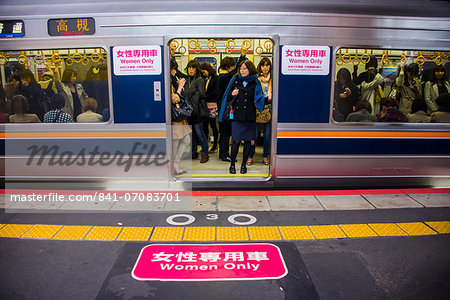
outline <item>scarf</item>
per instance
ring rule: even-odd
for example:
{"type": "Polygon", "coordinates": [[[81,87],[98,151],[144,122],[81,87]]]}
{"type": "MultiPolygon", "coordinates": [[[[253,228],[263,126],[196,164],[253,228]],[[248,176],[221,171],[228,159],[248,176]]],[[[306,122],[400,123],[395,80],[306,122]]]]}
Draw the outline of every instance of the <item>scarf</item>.
{"type": "Polygon", "coordinates": [[[229,94],[237,78],[238,77],[243,81],[251,82],[254,81],[256,82],[255,93],[254,95],[255,105],[259,112],[263,112],[262,111],[264,107],[264,97],[260,81],[258,80],[258,76],[255,74],[243,77],[240,73],[238,76],[231,77],[233,78],[230,81],[222,98],[218,121],[222,123],[222,117],[224,113],[226,106],[228,98],[228,94],[229,94]]]}

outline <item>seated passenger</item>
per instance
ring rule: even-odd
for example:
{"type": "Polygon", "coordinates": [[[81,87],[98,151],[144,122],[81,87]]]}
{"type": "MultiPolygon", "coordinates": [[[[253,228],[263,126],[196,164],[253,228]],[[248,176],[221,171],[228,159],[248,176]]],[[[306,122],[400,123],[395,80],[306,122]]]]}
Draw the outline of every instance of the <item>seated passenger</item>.
{"type": "Polygon", "coordinates": [[[430,116],[428,116],[426,112],[427,110],[427,105],[423,97],[418,96],[413,100],[411,109],[411,113],[407,114],[407,116],[408,122],[415,123],[428,123],[431,121],[430,116]]]}
{"type": "Polygon", "coordinates": [[[450,93],[445,93],[447,94],[442,94],[438,97],[437,97],[435,101],[438,107],[437,111],[431,114],[431,122],[446,123],[450,123],[450,93]]]}
{"type": "Polygon", "coordinates": [[[12,123],[39,123],[41,122],[37,115],[35,114],[27,114],[26,112],[28,109],[28,102],[25,96],[21,95],[17,95],[12,98],[11,103],[11,107],[12,115],[9,116],[9,121],[12,123]]]}
{"type": "Polygon", "coordinates": [[[103,118],[101,114],[96,113],[97,105],[97,101],[93,98],[89,97],[87,98],[86,98],[82,104],[82,112],[79,116],[78,114],[76,121],[81,123],[102,122],[103,122],[103,118]]]}
{"type": "Polygon", "coordinates": [[[44,123],[60,123],[73,122],[72,116],[66,113],[61,109],[65,106],[65,99],[63,95],[59,94],[56,94],[52,96],[50,103],[50,108],[51,110],[44,115],[44,120],[43,118],[44,123]]]}
{"type": "Polygon", "coordinates": [[[370,102],[366,100],[362,99],[357,102],[355,106],[355,112],[349,114],[347,117],[346,121],[349,122],[377,122],[378,120],[376,117],[371,114],[372,110],[372,108],[370,102]]]}
{"type": "Polygon", "coordinates": [[[407,122],[407,119],[403,112],[401,112],[398,108],[398,102],[397,100],[392,98],[386,97],[381,100],[381,104],[382,110],[377,115],[377,117],[379,122],[407,122]]]}

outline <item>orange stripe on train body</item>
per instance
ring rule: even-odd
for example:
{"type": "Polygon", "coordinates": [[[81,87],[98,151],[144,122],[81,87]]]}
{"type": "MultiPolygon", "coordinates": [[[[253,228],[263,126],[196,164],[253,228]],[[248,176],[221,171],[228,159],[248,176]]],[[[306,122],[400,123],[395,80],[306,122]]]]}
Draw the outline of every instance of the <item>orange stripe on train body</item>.
{"type": "Polygon", "coordinates": [[[166,131],[159,131],[155,132],[151,131],[142,131],[124,132],[120,132],[16,132],[0,133],[0,138],[24,138],[22,139],[29,138],[166,138],[166,131]]]}
{"type": "Polygon", "coordinates": [[[344,138],[348,137],[353,138],[450,138],[450,132],[389,132],[371,131],[357,132],[351,131],[277,131],[277,138],[307,138],[311,137],[322,138],[344,138]]]}

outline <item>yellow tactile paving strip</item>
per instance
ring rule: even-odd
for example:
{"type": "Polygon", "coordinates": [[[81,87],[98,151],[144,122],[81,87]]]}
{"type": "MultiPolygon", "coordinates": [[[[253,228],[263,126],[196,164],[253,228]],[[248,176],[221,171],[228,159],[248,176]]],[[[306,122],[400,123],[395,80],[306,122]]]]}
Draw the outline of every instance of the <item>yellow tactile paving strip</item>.
{"type": "Polygon", "coordinates": [[[217,227],[217,241],[238,241],[249,240],[248,234],[247,227],[217,227]]]}
{"type": "Polygon", "coordinates": [[[113,226],[89,226],[26,224],[0,224],[0,237],[9,238],[38,239],[67,240],[112,241],[152,241],[156,242],[185,241],[261,241],[294,240],[335,239],[404,236],[416,236],[450,234],[450,221],[431,221],[429,222],[387,223],[353,224],[320,225],[302,226],[271,226],[215,227],[135,227],[113,226]]]}
{"type": "Polygon", "coordinates": [[[339,225],[339,226],[349,238],[364,237],[374,237],[378,236],[368,225],[364,224],[345,224],[343,225],[339,225]]]}
{"type": "Polygon", "coordinates": [[[214,241],[215,239],[215,227],[186,227],[184,233],[183,240],[186,241],[214,241]]]}
{"type": "Polygon", "coordinates": [[[380,224],[367,224],[380,236],[407,236],[407,233],[405,232],[399,227],[394,223],[384,223],[380,224]]]}
{"type": "Polygon", "coordinates": [[[425,222],[425,224],[426,224],[441,234],[446,234],[450,233],[450,221],[445,221],[441,222],[425,222]]]}
{"type": "Polygon", "coordinates": [[[22,238],[46,239],[50,239],[64,226],[60,225],[35,225],[29,230],[24,234],[23,233],[22,238]]]}
{"type": "Polygon", "coordinates": [[[342,231],[338,225],[320,225],[316,226],[309,226],[316,239],[326,239],[341,238],[345,238],[347,237],[343,231],[342,231]]]}
{"type": "Polygon", "coordinates": [[[113,226],[95,226],[95,227],[91,229],[91,230],[86,237],[85,240],[95,240],[108,241],[112,241],[116,240],[116,239],[123,227],[113,226]]]}
{"type": "Polygon", "coordinates": [[[65,226],[53,237],[53,239],[70,240],[82,240],[86,235],[92,227],[93,226],[65,226]]]}
{"type": "Polygon", "coordinates": [[[156,227],[154,230],[153,235],[152,233],[151,241],[180,241],[182,240],[184,228],[182,227],[156,227]]]}
{"type": "Polygon", "coordinates": [[[115,240],[120,241],[147,241],[150,237],[153,227],[124,227],[117,239],[115,240]]]}

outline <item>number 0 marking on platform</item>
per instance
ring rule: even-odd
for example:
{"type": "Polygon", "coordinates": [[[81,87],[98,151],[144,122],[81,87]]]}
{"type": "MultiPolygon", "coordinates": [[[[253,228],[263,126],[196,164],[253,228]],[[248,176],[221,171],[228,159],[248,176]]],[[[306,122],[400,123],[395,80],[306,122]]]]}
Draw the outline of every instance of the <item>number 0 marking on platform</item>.
{"type": "Polygon", "coordinates": [[[187,225],[192,223],[195,221],[195,217],[187,214],[178,214],[170,216],[166,219],[166,221],[167,223],[178,226],[187,225]],[[173,220],[176,218],[186,218],[189,220],[182,222],[177,222],[173,220]]]}
{"type": "Polygon", "coordinates": [[[253,224],[257,221],[256,217],[253,216],[248,214],[235,214],[228,217],[228,221],[233,224],[238,225],[249,225],[253,224]],[[245,222],[236,221],[235,219],[239,217],[244,217],[249,219],[249,221],[245,222]]]}

